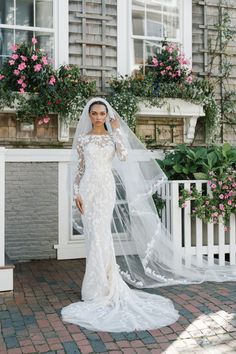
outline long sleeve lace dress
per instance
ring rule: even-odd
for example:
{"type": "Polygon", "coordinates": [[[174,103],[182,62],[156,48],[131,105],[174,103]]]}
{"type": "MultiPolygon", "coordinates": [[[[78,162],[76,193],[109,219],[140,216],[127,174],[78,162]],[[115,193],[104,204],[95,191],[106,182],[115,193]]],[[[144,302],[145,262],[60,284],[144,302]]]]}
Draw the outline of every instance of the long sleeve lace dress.
{"type": "Polygon", "coordinates": [[[86,269],[82,285],[82,300],[62,308],[62,316],[64,321],[79,325],[91,330],[99,331],[116,332],[153,329],[165,326],[175,322],[179,316],[178,312],[174,307],[172,301],[161,296],[130,288],[122,278],[116,260],[111,230],[111,220],[116,198],[116,190],[114,176],[112,170],[112,161],[115,155],[121,160],[126,160],[127,152],[124,146],[120,128],[115,128],[112,133],[101,135],[85,134],[79,136],[77,147],[79,164],[78,171],[74,185],[74,196],[80,195],[84,204],[84,213],[82,217],[86,251],[86,269]]]}

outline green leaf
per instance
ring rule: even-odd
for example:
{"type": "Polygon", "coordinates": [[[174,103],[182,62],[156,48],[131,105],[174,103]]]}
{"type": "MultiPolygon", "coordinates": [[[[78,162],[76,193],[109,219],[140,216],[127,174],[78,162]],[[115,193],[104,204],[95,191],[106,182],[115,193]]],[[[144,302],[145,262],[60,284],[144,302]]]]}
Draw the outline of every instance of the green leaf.
{"type": "Polygon", "coordinates": [[[204,180],[208,179],[208,175],[205,173],[199,172],[195,172],[197,173],[193,173],[194,176],[196,180],[204,180]]]}

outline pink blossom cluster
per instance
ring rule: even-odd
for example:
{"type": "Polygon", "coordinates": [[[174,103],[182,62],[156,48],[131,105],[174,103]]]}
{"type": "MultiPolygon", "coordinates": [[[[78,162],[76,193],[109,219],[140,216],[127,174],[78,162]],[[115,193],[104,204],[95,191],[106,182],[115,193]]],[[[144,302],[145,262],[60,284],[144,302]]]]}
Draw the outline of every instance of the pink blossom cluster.
{"type": "MultiPolygon", "coordinates": [[[[30,70],[30,68],[33,64],[33,69],[35,73],[41,72],[44,66],[48,65],[49,64],[47,56],[45,55],[40,58],[40,56],[36,54],[32,54],[30,57],[28,57],[24,55],[20,55],[16,52],[20,49],[20,45],[15,44],[11,46],[13,53],[10,58],[8,62],[10,66],[14,66],[13,74],[17,77],[17,82],[20,87],[19,86],[19,91],[20,93],[24,93],[26,88],[27,88],[27,80],[26,78],[27,74],[27,70],[30,70]]],[[[36,38],[34,36],[32,39],[32,44],[34,45],[38,42],[36,38]]],[[[1,80],[5,77],[3,76],[4,75],[0,76],[0,80],[1,80]]],[[[36,49],[36,53],[37,53],[38,49],[36,49]]]]}
{"type": "Polygon", "coordinates": [[[46,116],[42,118],[38,121],[38,125],[46,124],[49,123],[50,119],[50,117],[46,116]]]}
{"type": "MultiPolygon", "coordinates": [[[[179,56],[178,54],[177,59],[179,66],[179,68],[177,69],[169,63],[166,65],[163,61],[159,60],[158,59],[155,55],[152,59],[152,64],[154,67],[158,67],[161,69],[160,73],[163,77],[165,75],[172,78],[177,78],[181,76],[181,69],[185,69],[186,70],[188,65],[190,64],[190,61],[185,58],[185,54],[180,52],[180,50],[175,43],[172,43],[165,47],[165,49],[169,54],[168,61],[171,62],[173,61],[173,65],[174,63],[173,52],[175,51],[179,52],[179,56]]],[[[193,79],[191,75],[191,70],[187,70],[187,76],[185,80],[190,84],[192,83],[193,79]]]]}

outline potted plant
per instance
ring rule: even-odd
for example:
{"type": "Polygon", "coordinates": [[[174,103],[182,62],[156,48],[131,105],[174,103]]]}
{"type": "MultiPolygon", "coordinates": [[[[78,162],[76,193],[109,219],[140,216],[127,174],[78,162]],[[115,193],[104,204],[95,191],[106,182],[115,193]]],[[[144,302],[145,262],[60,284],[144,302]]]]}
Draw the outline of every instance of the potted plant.
{"type": "Polygon", "coordinates": [[[127,122],[134,131],[135,129],[135,116],[138,111],[140,103],[156,107],[160,107],[166,103],[170,97],[173,100],[177,98],[203,106],[206,122],[208,142],[214,139],[214,135],[218,132],[219,113],[214,94],[214,89],[210,82],[202,78],[194,77],[189,66],[189,61],[179,47],[174,43],[170,43],[163,41],[161,51],[157,53],[153,56],[149,57],[145,65],[136,70],[129,76],[119,76],[110,80],[111,93],[108,99],[119,113],[127,122]]]}
{"type": "Polygon", "coordinates": [[[12,53],[8,59],[3,65],[0,71],[0,108],[7,106],[15,110],[17,114],[17,119],[21,122],[26,122],[32,124],[36,119],[38,124],[47,124],[50,120],[49,114],[54,113],[58,114],[60,120],[66,122],[75,119],[86,101],[89,97],[95,94],[95,81],[89,82],[85,76],[82,76],[79,67],[72,65],[63,65],[56,70],[53,66],[52,62],[44,50],[38,47],[36,38],[32,38],[32,45],[24,43],[12,45],[12,53]]]}

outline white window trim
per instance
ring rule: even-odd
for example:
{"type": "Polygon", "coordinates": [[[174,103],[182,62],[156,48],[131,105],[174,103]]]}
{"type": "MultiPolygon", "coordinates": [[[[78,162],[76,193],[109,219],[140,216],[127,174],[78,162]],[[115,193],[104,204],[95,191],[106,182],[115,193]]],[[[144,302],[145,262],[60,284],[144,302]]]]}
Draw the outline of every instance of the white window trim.
{"type": "Polygon", "coordinates": [[[54,9],[55,17],[54,15],[55,37],[55,41],[54,45],[55,51],[55,67],[57,68],[61,65],[70,63],[69,62],[69,3],[68,5],[69,0],[61,0],[59,1],[55,0],[54,3],[54,9]]]}
{"type": "MultiPolygon", "coordinates": [[[[44,30],[48,32],[54,32],[54,64],[56,69],[63,64],[68,64],[69,60],[69,18],[68,20],[69,12],[69,7],[68,0],[59,0],[61,1],[55,0],[53,2],[53,19],[54,21],[52,29],[35,27],[34,28],[35,31],[42,31],[44,30]]],[[[4,24],[0,24],[0,28],[13,29],[22,29],[23,26],[25,30],[32,30],[32,27],[28,26],[10,25],[4,24]]],[[[14,37],[13,39],[12,43],[14,41],[14,37]]]]}
{"type": "MultiPolygon", "coordinates": [[[[132,38],[132,28],[131,13],[132,7],[131,0],[117,0],[117,73],[121,75],[130,75],[132,70],[131,64],[132,64],[133,53],[132,38]]],[[[184,52],[186,56],[191,62],[192,58],[192,1],[188,0],[182,0],[182,6],[181,17],[182,29],[181,33],[182,39],[182,47],[184,52]]]]}

